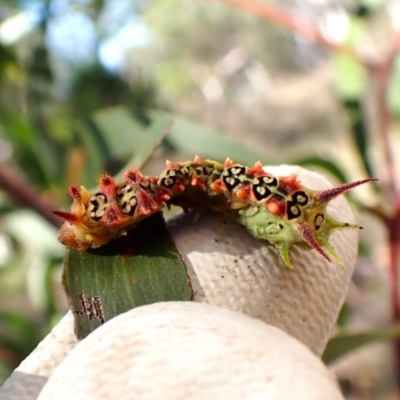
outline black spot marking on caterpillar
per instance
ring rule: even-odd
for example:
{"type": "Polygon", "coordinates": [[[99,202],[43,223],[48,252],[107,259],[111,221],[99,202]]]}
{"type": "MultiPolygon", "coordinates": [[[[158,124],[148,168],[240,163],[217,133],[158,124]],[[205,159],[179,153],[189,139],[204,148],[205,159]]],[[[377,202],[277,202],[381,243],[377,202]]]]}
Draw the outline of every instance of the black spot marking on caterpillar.
{"type": "Polygon", "coordinates": [[[99,221],[102,217],[104,213],[107,204],[107,200],[106,196],[102,193],[97,193],[91,197],[89,201],[88,212],[88,216],[95,221],[99,221]]]}
{"type": "Polygon", "coordinates": [[[254,195],[258,201],[259,201],[263,200],[267,198],[271,195],[271,191],[270,190],[266,185],[262,184],[259,183],[252,186],[254,195]]]}
{"type": "Polygon", "coordinates": [[[136,210],[137,206],[137,201],[136,197],[132,197],[130,200],[126,200],[122,203],[121,208],[121,212],[124,214],[128,215],[133,216],[136,210]]]}
{"type": "Polygon", "coordinates": [[[315,229],[318,230],[319,230],[322,225],[324,221],[324,219],[325,219],[323,214],[317,214],[314,221],[315,229]]]}
{"type": "Polygon", "coordinates": [[[160,181],[160,184],[164,187],[170,189],[176,184],[177,180],[176,171],[173,169],[171,169],[166,171],[165,176],[162,177],[160,181]]]}
{"type": "Polygon", "coordinates": [[[287,203],[287,216],[289,220],[296,218],[298,218],[301,214],[301,212],[299,208],[294,201],[290,201],[288,202],[287,203]]]}
{"type": "Polygon", "coordinates": [[[294,193],[292,197],[294,202],[301,206],[304,206],[308,204],[309,199],[307,195],[304,191],[301,191],[294,193]]]}
{"type": "Polygon", "coordinates": [[[263,183],[270,187],[278,187],[278,182],[277,178],[276,178],[272,176],[263,176],[262,179],[263,183]]]}

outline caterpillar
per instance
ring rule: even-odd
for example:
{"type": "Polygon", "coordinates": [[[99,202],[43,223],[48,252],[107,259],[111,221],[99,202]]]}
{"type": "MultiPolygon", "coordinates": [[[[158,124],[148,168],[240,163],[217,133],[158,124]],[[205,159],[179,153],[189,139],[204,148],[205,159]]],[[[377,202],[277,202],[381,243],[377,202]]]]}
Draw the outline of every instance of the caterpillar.
{"type": "Polygon", "coordinates": [[[264,239],[276,246],[283,261],[288,267],[292,267],[289,255],[289,248],[293,245],[304,245],[315,250],[324,258],[331,262],[331,257],[340,263],[340,258],[329,243],[329,237],[334,229],[361,228],[360,226],[338,221],[328,214],[326,210],[328,203],[333,199],[358,186],[377,179],[370,178],[344,184],[322,191],[311,190],[301,185],[296,175],[277,177],[263,170],[262,165],[259,161],[252,167],[243,166],[228,159],[222,164],[212,160],[203,160],[196,156],[193,161],[182,162],[175,164],[167,161],[166,168],[159,176],[145,176],[136,170],[129,170],[124,173],[124,181],[117,184],[111,176],[105,174],[99,180],[99,192],[92,194],[84,187],[70,186],[69,191],[73,201],[70,211],[52,211],[65,221],[57,235],[60,242],[79,251],[102,246],[111,240],[122,236],[144,219],[161,210],[164,206],[177,205],[185,210],[194,209],[199,211],[208,210],[218,211],[242,224],[256,239],[264,239]]]}

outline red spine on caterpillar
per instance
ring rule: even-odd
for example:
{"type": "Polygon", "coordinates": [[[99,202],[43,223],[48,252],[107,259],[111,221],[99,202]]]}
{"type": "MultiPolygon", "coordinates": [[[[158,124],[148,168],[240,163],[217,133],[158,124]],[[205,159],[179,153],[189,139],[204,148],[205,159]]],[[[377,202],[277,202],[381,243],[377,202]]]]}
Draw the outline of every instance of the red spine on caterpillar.
{"type": "Polygon", "coordinates": [[[345,184],[323,191],[310,190],[301,185],[296,175],[277,177],[263,170],[261,162],[256,162],[253,167],[246,167],[227,158],[223,164],[210,160],[204,160],[197,156],[191,161],[175,163],[167,161],[166,168],[160,175],[151,177],[143,176],[139,171],[131,169],[124,173],[124,181],[118,184],[110,175],[103,175],[99,181],[100,190],[92,195],[83,187],[71,186],[69,191],[73,201],[70,211],[53,211],[66,221],[59,232],[59,241],[80,251],[103,245],[111,239],[120,237],[145,218],[161,210],[164,206],[176,205],[181,206],[184,210],[195,209],[199,212],[208,209],[219,211],[229,215],[245,226],[256,238],[265,239],[276,245],[283,260],[287,266],[291,266],[288,250],[291,245],[304,244],[314,249],[328,261],[332,257],[339,262],[339,258],[328,242],[329,236],[334,229],[358,228],[358,226],[335,220],[325,211],[329,201],[353,188],[376,179],[371,178],[345,184]]]}
{"type": "Polygon", "coordinates": [[[80,190],[75,187],[70,187],[70,193],[74,201],[69,212],[59,211],[52,212],[65,220],[57,236],[62,243],[79,251],[83,251],[89,248],[94,248],[104,245],[112,239],[125,235],[127,231],[137,225],[143,219],[159,211],[163,205],[156,202],[153,195],[154,191],[154,180],[145,178],[139,172],[130,170],[125,175],[125,182],[116,185],[114,178],[104,174],[99,181],[100,191],[92,195],[84,186],[80,190]]]}

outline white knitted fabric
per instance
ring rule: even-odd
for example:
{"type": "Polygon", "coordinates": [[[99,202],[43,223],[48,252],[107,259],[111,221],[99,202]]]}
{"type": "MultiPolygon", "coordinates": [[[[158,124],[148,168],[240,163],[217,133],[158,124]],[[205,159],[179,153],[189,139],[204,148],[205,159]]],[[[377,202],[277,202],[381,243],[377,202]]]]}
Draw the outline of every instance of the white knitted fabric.
{"type": "MultiPolygon", "coordinates": [[[[217,236],[221,218],[214,214],[203,214],[195,223],[191,215],[179,217],[169,224],[172,235],[187,267],[194,291],[194,301],[214,305],[177,303],[141,307],[114,319],[88,337],[58,369],[57,366],[77,343],[73,335],[72,318],[69,314],[21,365],[0,390],[0,400],[34,400],[50,375],[57,371],[43,392],[41,399],[114,399],[142,398],[195,399],[221,398],[286,399],[340,398],[329,381],[329,374],[312,353],[320,355],[325,347],[344,299],[356,259],[358,234],[354,229],[334,232],[329,240],[343,261],[343,265],[327,262],[317,252],[293,247],[289,253],[295,270],[289,270],[279,258],[277,250],[266,242],[254,239],[244,228],[236,224],[230,224],[217,236]],[[131,379],[124,375],[125,368],[129,376],[140,376],[134,380],[141,388],[134,397],[120,397],[131,390],[131,379]],[[212,351],[218,361],[213,364],[207,356],[207,338],[218,344],[212,351]],[[156,397],[155,386],[170,394],[166,397],[156,397]],[[231,342],[238,350],[231,355],[224,343],[231,342]],[[277,329],[241,315],[245,314],[281,329],[277,329]],[[328,389],[323,397],[318,391],[319,383],[328,389]],[[157,344],[157,337],[162,338],[164,354],[158,354],[161,344],[157,344]],[[288,333],[309,348],[310,352],[283,332],[288,333]],[[255,363],[263,366],[260,371],[271,371],[263,375],[256,371],[255,363]],[[302,388],[295,398],[289,388],[302,388]],[[251,396],[252,391],[242,392],[246,386],[260,395],[251,396]],[[196,388],[195,392],[182,387],[183,383],[196,388]],[[178,367],[182,362],[189,362],[181,371],[178,367]],[[278,386],[288,388],[288,392],[279,392],[278,386]],[[182,348],[189,358],[182,361],[182,348]],[[93,391],[95,386],[101,387],[101,392],[93,391]],[[107,338],[107,346],[102,345],[103,338],[107,338]],[[172,368],[161,369],[163,363],[172,368]],[[238,315],[221,309],[237,311],[238,315]],[[164,331],[172,338],[168,342],[164,331]],[[64,388],[58,394],[56,386],[64,388]],[[134,356],[138,350],[142,358],[134,356]],[[250,378],[254,369],[254,383],[250,378]],[[80,391],[89,387],[89,393],[80,391]],[[232,330],[238,331],[237,336],[233,335],[232,330]],[[154,397],[144,397],[151,392],[154,397]],[[121,329],[126,323],[129,329],[121,329]],[[235,392],[243,397],[234,397],[235,392]]],[[[331,186],[323,176],[297,167],[284,166],[267,168],[278,177],[295,172],[306,187],[322,190],[331,186]]],[[[331,202],[328,212],[340,221],[354,223],[354,215],[343,196],[331,202]]]]}

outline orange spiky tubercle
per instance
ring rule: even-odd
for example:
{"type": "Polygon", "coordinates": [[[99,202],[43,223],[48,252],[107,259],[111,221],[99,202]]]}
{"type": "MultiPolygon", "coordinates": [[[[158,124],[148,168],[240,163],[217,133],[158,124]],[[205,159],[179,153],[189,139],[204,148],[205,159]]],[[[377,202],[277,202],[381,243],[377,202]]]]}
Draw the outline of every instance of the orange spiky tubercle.
{"type": "Polygon", "coordinates": [[[101,246],[110,240],[121,236],[145,218],[161,210],[164,206],[179,205],[185,210],[196,209],[199,216],[203,210],[209,209],[237,216],[238,222],[244,225],[256,238],[265,239],[278,246],[280,254],[286,265],[291,266],[288,250],[292,244],[302,244],[315,249],[321,256],[330,261],[330,257],[340,261],[338,256],[328,242],[329,236],[334,229],[353,228],[358,226],[336,221],[326,213],[327,204],[334,198],[357,186],[375,180],[368,179],[342,185],[323,191],[313,191],[302,186],[295,174],[278,178],[263,170],[261,162],[256,162],[253,167],[247,167],[227,159],[221,164],[212,160],[203,160],[196,156],[193,161],[182,162],[174,164],[168,160],[165,169],[159,176],[148,177],[135,170],[127,170],[124,175],[124,182],[117,184],[111,176],[103,175],[99,181],[100,191],[92,195],[84,188],[70,187],[70,195],[74,199],[70,212],[55,211],[65,222],[59,233],[60,242],[80,250],[101,246]]]}
{"type": "Polygon", "coordinates": [[[65,220],[58,233],[58,238],[60,242],[79,251],[83,251],[93,246],[100,246],[108,242],[109,238],[109,230],[102,224],[97,223],[87,216],[87,210],[89,202],[92,195],[83,185],[79,190],[76,186],[71,186],[69,192],[73,200],[70,212],[58,211],[53,211],[54,214],[65,220]]]}
{"type": "Polygon", "coordinates": [[[70,194],[73,200],[70,212],[58,211],[53,211],[54,214],[65,220],[58,234],[58,238],[62,243],[79,251],[83,251],[89,248],[94,248],[104,245],[112,239],[125,235],[129,229],[135,226],[142,220],[160,210],[160,205],[152,198],[153,182],[145,178],[137,171],[128,171],[125,175],[125,182],[117,185],[112,177],[104,174],[99,181],[100,191],[93,195],[83,186],[80,190],[74,186],[70,186],[70,194]]]}
{"type": "Polygon", "coordinates": [[[167,162],[167,168],[158,176],[157,183],[156,197],[158,202],[164,202],[168,205],[176,205],[181,207],[185,210],[192,209],[197,209],[201,211],[205,209],[213,209],[219,211],[227,208],[228,204],[223,193],[216,191],[212,191],[210,188],[213,182],[220,177],[223,170],[223,165],[217,162],[210,160],[203,160],[196,155],[194,161],[190,161],[174,164],[167,162]]]}

